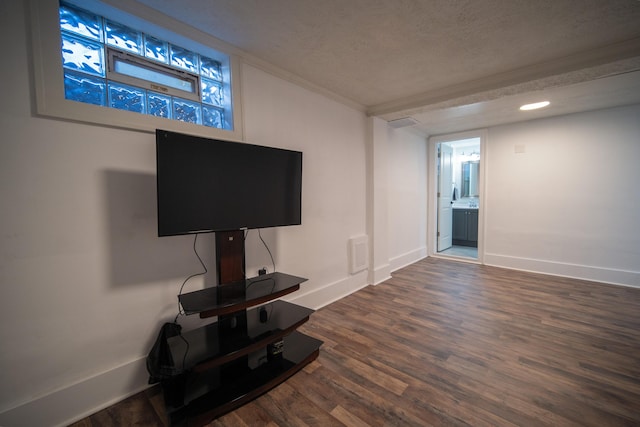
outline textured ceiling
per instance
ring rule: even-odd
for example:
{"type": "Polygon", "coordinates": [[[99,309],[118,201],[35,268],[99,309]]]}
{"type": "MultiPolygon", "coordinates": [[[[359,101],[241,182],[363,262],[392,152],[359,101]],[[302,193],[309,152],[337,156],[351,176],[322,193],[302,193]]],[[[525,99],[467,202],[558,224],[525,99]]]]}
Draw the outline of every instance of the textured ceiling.
{"type": "Polygon", "coordinates": [[[476,95],[475,103],[511,93],[577,83],[609,75],[638,69],[638,61],[633,57],[640,57],[640,0],[630,0],[320,0],[139,0],[137,1],[210,34],[238,48],[243,52],[289,74],[339,96],[373,114],[389,119],[425,112],[432,105],[476,95]],[[560,85],[557,76],[565,76],[560,85]],[[483,92],[488,98],[477,99],[483,92]]]}

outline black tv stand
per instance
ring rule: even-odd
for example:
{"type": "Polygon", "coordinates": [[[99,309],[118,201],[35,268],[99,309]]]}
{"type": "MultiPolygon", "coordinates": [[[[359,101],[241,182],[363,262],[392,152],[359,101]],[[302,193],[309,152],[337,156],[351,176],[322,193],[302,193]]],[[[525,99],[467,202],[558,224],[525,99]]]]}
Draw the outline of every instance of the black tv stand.
{"type": "Polygon", "coordinates": [[[295,330],[307,321],[314,310],[276,299],[296,291],[306,279],[278,272],[261,275],[248,279],[244,277],[244,231],[216,233],[216,255],[218,271],[218,286],[180,295],[179,301],[187,315],[198,314],[201,318],[218,317],[215,322],[167,339],[174,365],[175,376],[162,382],[168,416],[172,425],[203,425],[261,395],[284,381],[317,358],[322,342],[295,330]]]}

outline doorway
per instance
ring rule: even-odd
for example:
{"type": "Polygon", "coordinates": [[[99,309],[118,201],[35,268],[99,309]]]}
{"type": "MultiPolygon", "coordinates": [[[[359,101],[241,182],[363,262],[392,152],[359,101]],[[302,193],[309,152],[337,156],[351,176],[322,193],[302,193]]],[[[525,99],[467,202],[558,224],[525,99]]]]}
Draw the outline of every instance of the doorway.
{"type": "Polygon", "coordinates": [[[429,221],[430,229],[434,231],[435,238],[429,240],[433,242],[430,254],[438,256],[461,258],[473,261],[481,261],[480,247],[482,239],[481,214],[483,206],[481,200],[481,177],[483,170],[481,160],[481,150],[483,143],[483,135],[479,133],[467,133],[431,139],[430,152],[434,153],[435,161],[429,162],[433,172],[431,175],[435,184],[430,192],[430,205],[435,208],[429,210],[433,219],[429,221]]]}

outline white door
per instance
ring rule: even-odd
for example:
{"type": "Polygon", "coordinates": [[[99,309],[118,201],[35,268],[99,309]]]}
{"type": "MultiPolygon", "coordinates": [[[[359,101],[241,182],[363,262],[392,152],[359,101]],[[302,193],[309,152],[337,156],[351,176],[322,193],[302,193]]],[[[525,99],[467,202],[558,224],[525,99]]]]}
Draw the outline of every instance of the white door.
{"type": "Polygon", "coordinates": [[[438,191],[438,195],[437,199],[438,207],[437,220],[438,224],[437,229],[437,251],[440,252],[452,246],[452,186],[453,164],[453,148],[447,144],[443,143],[439,144],[438,191]]]}

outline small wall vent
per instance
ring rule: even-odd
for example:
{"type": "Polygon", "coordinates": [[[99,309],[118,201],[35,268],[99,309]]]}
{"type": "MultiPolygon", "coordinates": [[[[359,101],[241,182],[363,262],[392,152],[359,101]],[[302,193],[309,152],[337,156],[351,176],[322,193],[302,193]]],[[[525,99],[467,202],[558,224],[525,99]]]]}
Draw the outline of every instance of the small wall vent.
{"type": "Polygon", "coordinates": [[[395,120],[388,121],[388,125],[393,128],[399,128],[411,126],[415,125],[420,123],[418,121],[411,117],[404,117],[406,118],[402,118],[395,120]]]}
{"type": "Polygon", "coordinates": [[[352,238],[349,241],[350,274],[354,274],[367,269],[369,265],[368,258],[368,236],[365,235],[352,238]]]}

